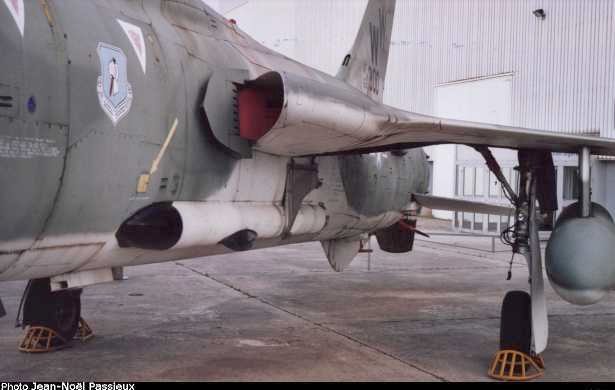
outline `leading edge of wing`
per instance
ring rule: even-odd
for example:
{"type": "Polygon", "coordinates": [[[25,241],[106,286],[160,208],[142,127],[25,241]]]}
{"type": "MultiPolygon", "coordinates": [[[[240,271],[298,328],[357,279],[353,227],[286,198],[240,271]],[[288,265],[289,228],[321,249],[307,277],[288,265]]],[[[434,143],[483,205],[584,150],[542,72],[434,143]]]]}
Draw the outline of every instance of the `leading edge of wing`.
{"type": "Polygon", "coordinates": [[[459,199],[440,197],[429,195],[413,194],[412,197],[419,205],[432,209],[438,210],[453,211],[484,214],[507,216],[509,217],[514,215],[515,209],[509,206],[484,203],[459,199]]]}

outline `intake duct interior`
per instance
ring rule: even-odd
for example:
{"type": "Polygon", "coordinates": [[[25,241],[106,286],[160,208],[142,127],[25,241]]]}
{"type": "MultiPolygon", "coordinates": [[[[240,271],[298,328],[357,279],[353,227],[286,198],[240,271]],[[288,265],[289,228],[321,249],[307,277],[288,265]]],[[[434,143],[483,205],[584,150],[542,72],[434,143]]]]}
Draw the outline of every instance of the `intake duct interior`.
{"type": "Polygon", "coordinates": [[[181,237],[183,229],[182,219],[178,211],[169,203],[157,203],[139,211],[123,223],[116,234],[118,245],[122,248],[135,248],[149,250],[168,250],[177,244],[181,237]]]}

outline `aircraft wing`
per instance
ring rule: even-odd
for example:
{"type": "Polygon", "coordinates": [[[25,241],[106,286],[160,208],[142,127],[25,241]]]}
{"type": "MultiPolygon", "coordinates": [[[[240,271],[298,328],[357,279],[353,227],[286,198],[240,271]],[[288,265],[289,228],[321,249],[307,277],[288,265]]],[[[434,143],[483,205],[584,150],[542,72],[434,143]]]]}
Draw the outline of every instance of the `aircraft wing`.
{"type": "Polygon", "coordinates": [[[480,145],[485,146],[515,149],[545,150],[554,152],[571,153],[578,153],[580,148],[584,146],[591,148],[592,154],[605,155],[615,155],[615,139],[530,129],[433,117],[418,114],[406,113],[405,118],[398,124],[379,131],[379,139],[365,142],[358,148],[383,148],[408,145],[429,145],[450,143],[476,146],[480,145]]]}
{"type": "Polygon", "coordinates": [[[593,155],[615,155],[615,139],[579,135],[563,132],[556,132],[441,118],[404,111],[375,102],[358,90],[334,80],[316,80],[285,72],[270,72],[241,86],[238,101],[240,133],[242,137],[251,140],[255,149],[276,155],[301,156],[383,151],[441,144],[458,144],[519,149],[530,149],[566,153],[578,153],[582,147],[589,147],[593,155]]]}

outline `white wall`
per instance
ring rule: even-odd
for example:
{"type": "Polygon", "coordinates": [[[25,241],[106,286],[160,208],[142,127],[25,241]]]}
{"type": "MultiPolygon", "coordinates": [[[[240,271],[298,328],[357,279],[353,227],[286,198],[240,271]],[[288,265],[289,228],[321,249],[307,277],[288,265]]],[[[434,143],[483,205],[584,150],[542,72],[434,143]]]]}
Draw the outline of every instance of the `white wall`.
{"type": "MultiPolygon", "coordinates": [[[[241,29],[268,47],[303,63],[330,74],[336,74],[343,59],[353,42],[368,0],[253,0],[249,1],[243,0],[243,4],[225,13],[226,17],[235,19],[241,29]]],[[[221,0],[222,4],[228,0],[221,0]]]]}
{"type": "MultiPolygon", "coordinates": [[[[512,75],[506,76],[450,83],[437,86],[435,96],[435,114],[446,118],[503,124],[509,124],[511,120],[511,89],[512,75]]],[[[446,145],[441,145],[429,149],[434,163],[434,186],[433,191],[436,196],[455,197],[457,163],[466,160],[480,161],[481,157],[477,152],[470,148],[462,146],[446,145]]],[[[506,160],[516,160],[516,154],[507,150],[494,150],[494,154],[499,161],[506,160]]],[[[435,211],[433,213],[435,218],[449,219],[453,217],[453,212],[435,211]]]]}
{"type": "Polygon", "coordinates": [[[221,12],[220,7],[220,0],[202,0],[205,4],[211,7],[215,10],[219,12],[221,12]]]}

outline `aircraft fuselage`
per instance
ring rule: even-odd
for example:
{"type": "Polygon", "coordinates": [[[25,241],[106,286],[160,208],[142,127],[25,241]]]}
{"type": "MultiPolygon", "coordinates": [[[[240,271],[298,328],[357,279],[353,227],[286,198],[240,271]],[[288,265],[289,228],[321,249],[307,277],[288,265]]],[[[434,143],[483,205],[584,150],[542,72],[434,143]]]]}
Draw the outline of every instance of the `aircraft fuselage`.
{"type": "MultiPolygon", "coordinates": [[[[203,104],[212,75],[235,73],[250,81],[272,70],[296,74],[341,88],[353,88],[333,77],[290,60],[258,44],[235,26],[197,1],[23,1],[23,10],[0,4],[0,46],[5,54],[0,57],[0,171],[2,219],[0,226],[0,281],[48,277],[73,271],[150,263],[229,252],[213,238],[251,219],[264,225],[255,247],[353,237],[395,224],[413,192],[426,192],[428,179],[426,155],[420,148],[401,153],[383,153],[337,157],[295,158],[292,162],[317,166],[320,185],[301,200],[307,211],[299,213],[295,234],[284,229],[290,158],[250,150],[251,157],[245,158],[231,148],[237,137],[232,126],[214,129],[203,104]],[[157,204],[173,204],[207,220],[196,220],[195,236],[186,238],[165,251],[119,246],[116,234],[121,225],[138,211],[157,204]],[[219,227],[208,239],[206,226],[219,227]],[[229,132],[227,145],[219,134],[229,132]]],[[[220,96],[221,105],[232,104],[220,96]]]]}

